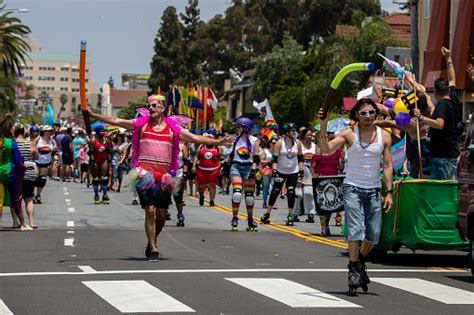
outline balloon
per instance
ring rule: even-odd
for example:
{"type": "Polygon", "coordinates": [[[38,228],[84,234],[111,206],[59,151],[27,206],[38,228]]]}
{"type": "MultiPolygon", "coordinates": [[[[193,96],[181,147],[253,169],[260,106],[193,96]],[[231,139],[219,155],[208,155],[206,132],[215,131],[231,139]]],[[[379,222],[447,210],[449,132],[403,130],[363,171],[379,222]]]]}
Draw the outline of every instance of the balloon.
{"type": "Polygon", "coordinates": [[[383,105],[388,108],[391,109],[393,108],[393,102],[396,100],[393,98],[388,98],[384,103],[383,105]]]}
{"type": "Polygon", "coordinates": [[[409,125],[411,118],[409,114],[404,112],[401,112],[396,115],[395,120],[398,126],[405,127],[409,125]]]}
{"type": "Polygon", "coordinates": [[[409,113],[409,111],[402,101],[397,99],[398,100],[395,100],[394,110],[396,114],[400,113],[401,112],[405,113],[409,113]]]}

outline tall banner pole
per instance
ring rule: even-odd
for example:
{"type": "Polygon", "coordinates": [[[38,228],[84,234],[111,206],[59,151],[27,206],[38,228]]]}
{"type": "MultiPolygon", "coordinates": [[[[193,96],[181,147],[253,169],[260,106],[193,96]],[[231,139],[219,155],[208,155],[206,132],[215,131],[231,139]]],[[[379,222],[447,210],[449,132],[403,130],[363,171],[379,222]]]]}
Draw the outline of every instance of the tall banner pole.
{"type": "MultiPolygon", "coordinates": [[[[419,179],[422,179],[423,172],[422,165],[422,157],[421,148],[420,129],[419,122],[418,118],[415,118],[416,123],[417,141],[418,150],[419,166],[419,179]]],[[[418,109],[417,102],[416,92],[417,90],[417,85],[416,81],[415,74],[413,74],[413,87],[415,95],[415,109],[418,109]]]]}
{"type": "Polygon", "coordinates": [[[80,60],[79,79],[80,96],[82,113],[84,118],[84,122],[86,129],[87,134],[90,135],[91,133],[91,128],[90,119],[89,115],[87,111],[88,106],[87,102],[86,91],[86,56],[87,40],[81,40],[80,60]]]}

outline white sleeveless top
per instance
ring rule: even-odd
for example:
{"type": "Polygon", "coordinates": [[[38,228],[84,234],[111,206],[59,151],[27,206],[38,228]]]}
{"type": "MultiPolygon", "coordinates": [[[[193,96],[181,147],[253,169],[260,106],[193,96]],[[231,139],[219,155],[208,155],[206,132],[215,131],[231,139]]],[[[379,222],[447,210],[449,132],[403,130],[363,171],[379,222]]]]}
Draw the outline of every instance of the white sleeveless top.
{"type": "Polygon", "coordinates": [[[282,144],[278,159],[277,169],[279,173],[286,174],[294,174],[299,172],[299,169],[297,156],[298,152],[298,142],[295,138],[292,148],[287,148],[285,143],[286,135],[282,139],[282,144]]]}
{"type": "Polygon", "coordinates": [[[37,150],[39,154],[39,156],[38,160],[35,160],[36,163],[42,165],[48,164],[52,162],[52,157],[53,143],[51,139],[50,139],[49,143],[45,142],[42,137],[40,137],[36,145],[37,150]]]}
{"type": "Polygon", "coordinates": [[[239,138],[235,146],[233,160],[235,162],[251,165],[253,162],[253,147],[255,143],[257,140],[257,138],[251,135],[249,135],[249,139],[251,144],[251,148],[248,148],[247,143],[246,137],[245,136],[239,137],[239,138]]]}
{"type": "Polygon", "coordinates": [[[380,172],[383,150],[382,132],[381,128],[376,127],[377,141],[369,145],[365,144],[363,149],[359,140],[359,131],[358,126],[354,126],[354,136],[355,136],[353,145],[347,150],[346,175],[344,183],[361,188],[366,189],[381,188],[380,172]]]}
{"type": "Polygon", "coordinates": [[[312,184],[311,164],[313,155],[316,154],[316,144],[312,142],[310,147],[308,150],[302,143],[302,150],[304,161],[304,167],[305,165],[304,171],[303,184],[308,185],[312,185],[312,184]]]}

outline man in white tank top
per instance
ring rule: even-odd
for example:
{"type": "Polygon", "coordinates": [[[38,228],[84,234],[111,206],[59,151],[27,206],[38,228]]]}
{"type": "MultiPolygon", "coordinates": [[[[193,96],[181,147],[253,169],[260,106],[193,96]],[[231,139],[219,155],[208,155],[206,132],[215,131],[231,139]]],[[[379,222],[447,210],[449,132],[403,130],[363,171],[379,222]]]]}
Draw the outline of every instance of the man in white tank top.
{"type": "Polygon", "coordinates": [[[392,205],[392,180],[393,172],[391,152],[391,138],[389,133],[373,125],[379,110],[371,99],[365,98],[358,101],[349,114],[350,119],[359,123],[353,128],[343,130],[332,140],[328,144],[327,135],[327,119],[321,109],[319,113],[320,117],[321,133],[319,139],[319,146],[322,153],[327,153],[346,145],[347,151],[346,176],[344,183],[344,200],[346,233],[349,244],[349,274],[348,278],[350,295],[355,294],[357,287],[361,286],[365,292],[370,281],[366,273],[365,258],[374,246],[378,243],[382,224],[382,201],[380,193],[381,182],[380,177],[380,165],[383,159],[384,180],[388,191],[384,201],[383,207],[386,212],[390,212],[392,205]]]}

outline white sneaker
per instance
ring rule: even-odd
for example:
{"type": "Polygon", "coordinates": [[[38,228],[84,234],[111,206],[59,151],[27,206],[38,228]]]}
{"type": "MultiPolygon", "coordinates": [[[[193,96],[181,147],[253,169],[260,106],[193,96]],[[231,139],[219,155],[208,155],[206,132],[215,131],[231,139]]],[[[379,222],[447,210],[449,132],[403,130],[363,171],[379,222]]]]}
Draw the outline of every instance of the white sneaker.
{"type": "Polygon", "coordinates": [[[20,229],[22,231],[29,231],[34,229],[30,226],[28,225],[27,225],[25,226],[21,226],[20,229]]]}

